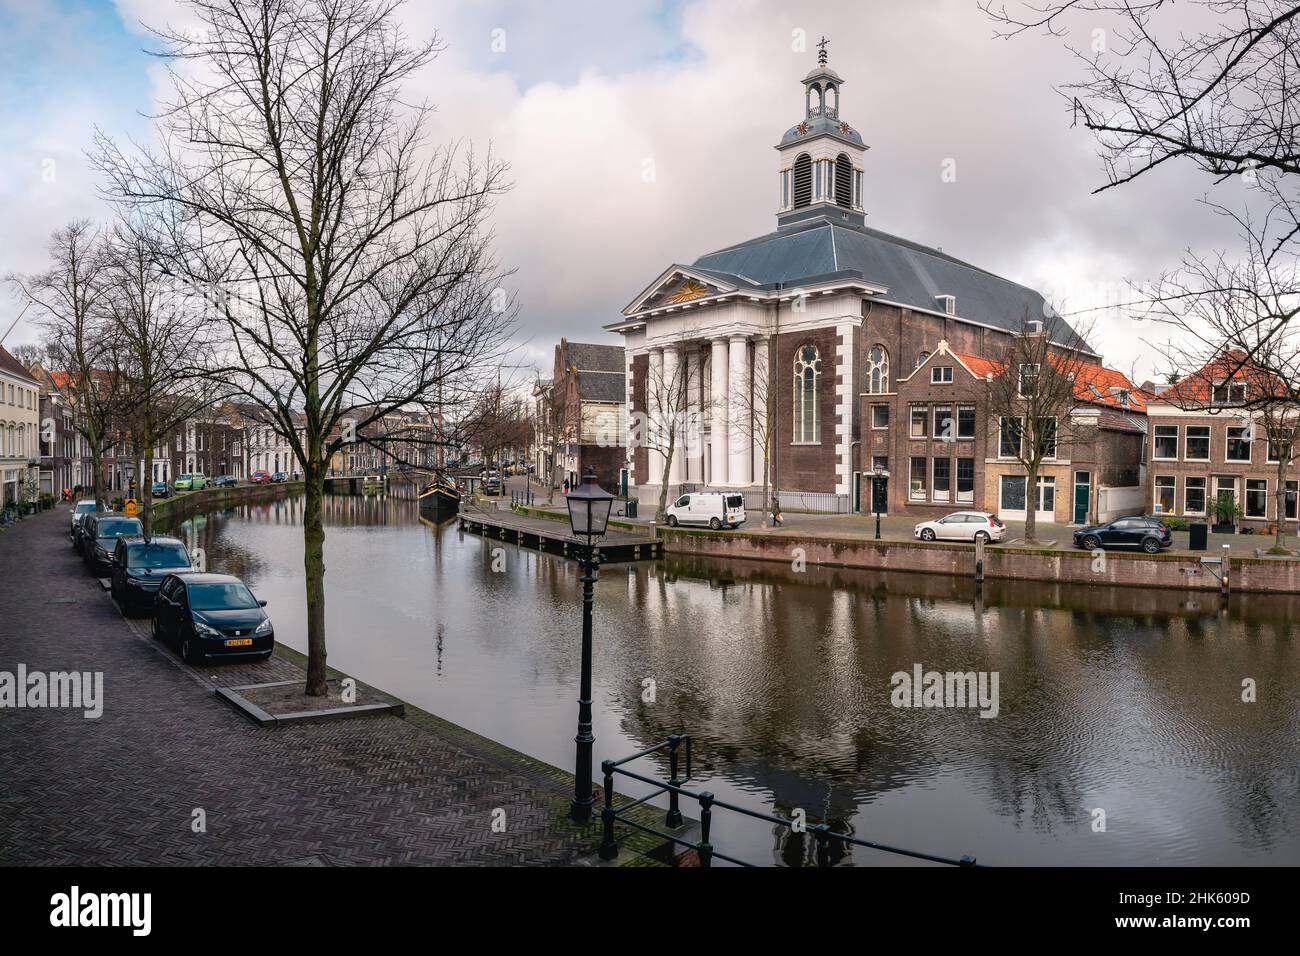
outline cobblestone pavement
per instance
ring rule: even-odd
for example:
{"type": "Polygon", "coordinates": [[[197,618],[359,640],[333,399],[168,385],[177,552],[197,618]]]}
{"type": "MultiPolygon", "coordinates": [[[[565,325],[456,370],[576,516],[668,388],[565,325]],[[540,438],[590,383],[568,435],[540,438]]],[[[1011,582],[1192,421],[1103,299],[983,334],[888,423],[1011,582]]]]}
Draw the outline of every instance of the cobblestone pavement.
{"type": "Polygon", "coordinates": [[[295,665],[278,657],[262,666],[188,668],[148,635],[148,620],[126,622],[68,545],[66,508],[57,508],[0,532],[0,671],[103,671],[105,709],[98,720],[68,709],[0,709],[0,864],[300,864],[559,864],[572,862],[595,845],[595,829],[582,833],[561,820],[569,786],[562,774],[462,730],[422,717],[379,717],[276,729],[259,728],[211,694],[213,678],[224,684],[280,679],[300,673],[295,665]],[[504,810],[505,832],[493,832],[493,810],[504,810]],[[206,833],[193,832],[196,809],[206,814],[206,833]]]}

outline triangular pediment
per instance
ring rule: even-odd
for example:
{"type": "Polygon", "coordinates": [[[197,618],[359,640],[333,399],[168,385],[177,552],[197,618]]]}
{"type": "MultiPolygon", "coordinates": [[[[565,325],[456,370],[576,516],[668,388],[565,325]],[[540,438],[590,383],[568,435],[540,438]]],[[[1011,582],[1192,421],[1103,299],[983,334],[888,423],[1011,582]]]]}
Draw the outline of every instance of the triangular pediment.
{"type": "Polygon", "coordinates": [[[722,282],[716,278],[680,265],[674,265],[664,272],[631,303],[622,311],[625,316],[648,310],[684,306],[696,301],[737,291],[737,287],[722,282]]]}

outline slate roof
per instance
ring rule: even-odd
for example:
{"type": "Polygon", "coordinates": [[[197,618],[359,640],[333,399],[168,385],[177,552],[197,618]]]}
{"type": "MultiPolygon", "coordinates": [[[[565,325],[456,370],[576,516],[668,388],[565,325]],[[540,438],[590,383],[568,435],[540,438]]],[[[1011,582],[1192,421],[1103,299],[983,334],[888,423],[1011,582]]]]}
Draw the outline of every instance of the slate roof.
{"type": "Polygon", "coordinates": [[[620,403],[627,401],[625,371],[621,367],[618,372],[604,371],[579,370],[577,374],[579,396],[583,400],[620,403]]]}
{"type": "Polygon", "coordinates": [[[957,319],[1019,333],[1027,320],[1042,319],[1054,343],[1093,352],[1086,342],[1061,318],[1050,314],[1042,294],[936,250],[868,227],[841,223],[820,217],[699,257],[692,267],[752,286],[772,288],[779,282],[785,288],[846,274],[889,288],[881,300],[942,313],[938,295],[955,295],[957,319]]]}
{"type": "Polygon", "coordinates": [[[0,345],[0,370],[16,377],[38,385],[39,383],[19,360],[0,345]]]}
{"type": "Polygon", "coordinates": [[[622,346],[579,343],[568,342],[567,347],[567,364],[579,371],[616,372],[621,376],[625,373],[624,350],[622,346]]]}

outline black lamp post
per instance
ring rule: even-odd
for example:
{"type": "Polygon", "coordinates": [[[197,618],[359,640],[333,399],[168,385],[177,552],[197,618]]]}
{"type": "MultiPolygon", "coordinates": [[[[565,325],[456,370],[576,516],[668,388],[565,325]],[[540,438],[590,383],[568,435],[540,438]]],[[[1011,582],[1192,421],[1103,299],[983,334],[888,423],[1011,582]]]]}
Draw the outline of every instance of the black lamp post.
{"type": "Polygon", "coordinates": [[[872,488],[873,506],[875,513],[875,540],[881,540],[881,514],[880,510],[881,496],[878,483],[887,476],[887,470],[878,462],[873,465],[873,479],[872,488]]]}
{"type": "Polygon", "coordinates": [[[592,681],[592,617],[595,585],[599,563],[594,542],[605,534],[614,496],[597,485],[594,470],[589,467],[580,485],[569,492],[567,500],[572,531],[577,538],[585,539],[586,545],[581,561],[583,570],[583,625],[581,655],[581,675],[576,749],[575,790],[571,805],[571,820],[584,824],[590,819],[594,802],[593,784],[592,681]]]}

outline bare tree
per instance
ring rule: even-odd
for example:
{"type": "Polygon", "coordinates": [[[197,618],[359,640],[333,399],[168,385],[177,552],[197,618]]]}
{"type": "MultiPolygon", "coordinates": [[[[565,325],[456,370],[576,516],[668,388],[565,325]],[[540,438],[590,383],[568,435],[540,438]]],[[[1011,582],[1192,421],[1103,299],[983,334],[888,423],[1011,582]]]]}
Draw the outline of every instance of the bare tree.
{"type": "Polygon", "coordinates": [[[94,493],[98,508],[105,509],[106,454],[120,435],[123,383],[120,364],[120,343],[112,323],[106,320],[102,306],[109,289],[103,233],[89,220],[77,220],[53,232],[49,246],[51,265],[47,272],[31,276],[11,274],[8,278],[37,310],[36,321],[43,330],[45,351],[53,371],[64,377],[60,385],[75,408],[74,427],[84,439],[95,461],[94,493]]]}
{"type": "MultiPolygon", "coordinates": [[[[1038,477],[1044,465],[1068,452],[1070,448],[1093,437],[1092,430],[1075,423],[1071,413],[1080,403],[1076,382],[1094,360],[1079,351],[1053,346],[1047,330],[1026,320],[1022,330],[1012,337],[1001,371],[986,378],[985,384],[991,441],[998,443],[997,456],[1015,459],[1026,472],[1026,541],[1036,541],[1036,504],[1038,477]]],[[[1082,340],[1087,340],[1084,330],[1076,330],[1082,340]]]]}
{"type": "Polygon", "coordinates": [[[177,291],[160,270],[166,258],[159,247],[161,234],[140,223],[120,222],[110,233],[106,248],[106,293],[101,303],[119,343],[122,369],[122,402],[129,413],[122,416],[143,465],[139,483],[144,533],[152,533],[152,481],[155,446],[201,411],[220,401],[221,384],[203,375],[203,357],[211,345],[212,325],[190,306],[190,297],[177,291]]]}
{"type": "Polygon", "coordinates": [[[129,155],[106,137],[99,137],[97,159],[113,198],[136,209],[157,207],[181,225],[169,269],[204,294],[224,331],[224,348],[214,350],[207,371],[260,405],[289,443],[305,477],[303,520],[308,642],[307,695],[326,694],[323,481],[333,453],[393,413],[429,400],[441,387],[449,407],[470,400],[506,346],[515,310],[493,258],[485,220],[504,185],[504,165],[426,143],[427,106],[409,106],[400,99],[401,86],[439,52],[437,39],[413,47],[397,26],[393,0],[231,0],[220,5],[194,0],[188,6],[203,27],[190,32],[156,31],[169,57],[173,97],[162,115],[160,145],[129,155]]]}

